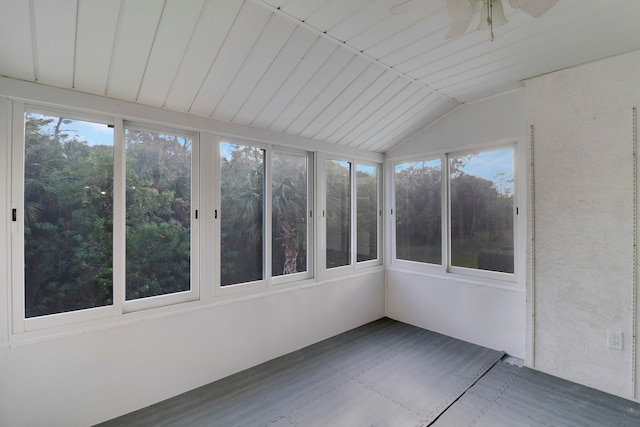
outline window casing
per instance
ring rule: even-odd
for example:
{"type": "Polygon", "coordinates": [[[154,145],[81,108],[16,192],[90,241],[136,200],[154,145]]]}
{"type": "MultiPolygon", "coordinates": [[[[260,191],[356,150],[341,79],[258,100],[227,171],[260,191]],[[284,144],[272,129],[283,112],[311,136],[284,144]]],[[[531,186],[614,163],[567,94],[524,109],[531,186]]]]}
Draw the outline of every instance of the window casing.
{"type": "Polygon", "coordinates": [[[392,163],[393,212],[392,219],[394,227],[393,264],[403,268],[432,270],[433,272],[456,273],[506,281],[517,281],[518,276],[517,213],[517,188],[515,176],[516,143],[480,149],[448,153],[437,156],[397,161],[392,163]]]}

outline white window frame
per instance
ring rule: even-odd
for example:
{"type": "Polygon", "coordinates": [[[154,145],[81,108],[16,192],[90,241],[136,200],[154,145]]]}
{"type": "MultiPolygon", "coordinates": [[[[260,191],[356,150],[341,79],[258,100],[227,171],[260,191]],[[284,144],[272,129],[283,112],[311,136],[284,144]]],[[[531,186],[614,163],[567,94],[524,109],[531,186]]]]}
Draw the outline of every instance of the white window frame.
{"type": "Polygon", "coordinates": [[[382,163],[375,162],[329,153],[318,153],[318,210],[320,221],[318,228],[319,241],[317,247],[318,252],[317,257],[320,268],[322,280],[343,277],[345,273],[349,273],[362,269],[383,266],[383,229],[382,212],[383,200],[382,196],[383,178],[382,174],[383,168],[382,163]],[[326,219],[327,182],[326,163],[330,160],[349,162],[351,166],[350,171],[351,196],[350,204],[351,208],[350,219],[350,260],[349,265],[327,268],[326,259],[327,242],[326,237],[327,228],[326,219]],[[357,165],[373,166],[377,167],[377,215],[378,219],[377,234],[377,259],[357,262],[357,188],[356,177],[357,165]]]}
{"type": "Polygon", "coordinates": [[[521,283],[524,272],[524,245],[522,237],[523,229],[526,225],[523,182],[524,177],[520,176],[521,152],[521,141],[513,139],[506,141],[497,141],[469,147],[464,147],[458,150],[430,153],[418,156],[412,156],[393,159],[388,162],[390,169],[390,199],[392,212],[389,224],[391,244],[390,252],[391,256],[390,268],[410,271],[438,276],[467,278],[472,281],[479,279],[484,283],[490,283],[500,286],[512,287],[516,283],[521,283]],[[514,258],[514,273],[498,272],[451,265],[451,223],[450,219],[451,207],[450,184],[450,157],[496,151],[511,148],[513,152],[513,166],[514,192],[513,196],[514,258]],[[395,171],[396,165],[405,163],[435,160],[440,158],[441,164],[442,187],[441,192],[441,223],[442,241],[441,264],[434,264],[398,259],[396,253],[396,220],[395,216],[396,198],[396,184],[395,171]]]}
{"type": "MultiPolygon", "coordinates": [[[[12,335],[49,328],[121,316],[125,313],[199,300],[198,247],[199,221],[193,221],[191,227],[191,287],[189,291],[125,301],[125,267],[126,263],[125,246],[126,155],[124,140],[124,120],[112,116],[88,113],[71,109],[51,107],[16,101],[12,101],[11,146],[11,208],[16,210],[16,221],[12,221],[11,232],[11,246],[12,250],[11,263],[11,315],[12,335]],[[76,310],[28,318],[25,317],[25,285],[24,264],[24,194],[25,116],[26,112],[103,124],[114,127],[113,230],[113,250],[112,254],[113,266],[113,303],[106,306],[76,310]]],[[[198,208],[199,194],[199,136],[197,132],[184,131],[173,127],[160,127],[138,123],[139,129],[190,137],[192,141],[192,188],[191,213],[193,217],[198,208]]]]}
{"type": "Polygon", "coordinates": [[[268,219],[270,234],[268,245],[269,280],[271,285],[277,286],[295,282],[309,280],[314,277],[315,241],[314,237],[315,233],[314,190],[314,173],[315,169],[314,160],[314,153],[271,145],[270,147],[270,162],[268,167],[271,171],[271,156],[273,152],[299,156],[307,158],[307,207],[306,211],[307,229],[306,237],[307,255],[307,270],[304,272],[298,272],[293,274],[274,276],[271,270],[272,262],[272,219],[271,221],[272,213],[271,205],[272,197],[272,172],[269,173],[269,183],[267,183],[269,191],[269,212],[268,219]]]}

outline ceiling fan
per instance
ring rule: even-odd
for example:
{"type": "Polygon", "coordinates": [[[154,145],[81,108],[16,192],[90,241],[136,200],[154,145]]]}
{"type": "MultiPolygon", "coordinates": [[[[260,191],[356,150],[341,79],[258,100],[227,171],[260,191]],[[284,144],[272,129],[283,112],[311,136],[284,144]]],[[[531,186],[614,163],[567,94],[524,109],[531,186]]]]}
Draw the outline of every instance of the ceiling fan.
{"type": "MultiPolygon", "coordinates": [[[[505,24],[507,21],[504,11],[502,0],[447,0],[447,6],[454,20],[449,29],[445,35],[445,39],[450,39],[456,37],[465,33],[473,18],[479,8],[481,15],[478,29],[491,29],[491,40],[494,40],[493,27],[505,24]]],[[[556,4],[559,0],[507,0],[512,8],[523,10],[525,12],[535,18],[542,16],[556,4]]],[[[411,10],[424,0],[407,0],[394,6],[389,9],[390,13],[395,15],[404,13],[411,10]]]]}

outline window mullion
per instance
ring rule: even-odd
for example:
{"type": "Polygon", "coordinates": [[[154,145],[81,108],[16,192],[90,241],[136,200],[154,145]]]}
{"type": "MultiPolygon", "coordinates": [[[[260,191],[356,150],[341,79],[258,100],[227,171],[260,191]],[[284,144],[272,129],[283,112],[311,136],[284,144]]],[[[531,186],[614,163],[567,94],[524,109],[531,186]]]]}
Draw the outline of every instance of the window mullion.
{"type": "Polygon", "coordinates": [[[442,249],[442,267],[445,272],[450,271],[451,265],[451,246],[450,242],[451,230],[450,205],[451,201],[450,192],[450,179],[451,173],[448,154],[443,154],[441,157],[441,162],[442,166],[441,171],[442,198],[441,215],[442,249]]]}
{"type": "Polygon", "coordinates": [[[114,184],[113,233],[113,296],[114,314],[122,314],[125,300],[126,270],[126,148],[124,138],[124,123],[122,119],[116,119],[114,126],[114,184]]]}

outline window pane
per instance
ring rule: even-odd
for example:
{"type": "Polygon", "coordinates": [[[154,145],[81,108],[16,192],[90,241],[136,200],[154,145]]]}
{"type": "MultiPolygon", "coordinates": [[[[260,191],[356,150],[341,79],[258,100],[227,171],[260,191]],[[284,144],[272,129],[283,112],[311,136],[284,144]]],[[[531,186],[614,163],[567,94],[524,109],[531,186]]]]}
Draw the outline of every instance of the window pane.
{"type": "Polygon", "coordinates": [[[451,247],[452,265],[456,266],[509,273],[514,273],[513,193],[513,149],[500,150],[450,158],[451,178],[451,247]]]}
{"type": "Polygon", "coordinates": [[[264,191],[264,150],[249,146],[222,143],[220,147],[221,165],[221,286],[260,280],[264,279],[263,268],[263,227],[264,209],[263,205],[264,191]]]}
{"type": "Polygon", "coordinates": [[[359,262],[377,259],[377,241],[378,219],[378,205],[377,201],[378,197],[377,168],[374,166],[356,165],[357,216],[357,261],[359,262]]]}
{"type": "Polygon", "coordinates": [[[304,156],[273,152],[272,157],[272,275],[277,276],[307,271],[307,157],[304,156]]]}
{"type": "Polygon", "coordinates": [[[434,160],[402,163],[395,166],[395,188],[396,250],[396,259],[436,264],[442,264],[441,241],[441,162],[438,158],[434,160]]]}
{"type": "Polygon", "coordinates": [[[106,125],[58,117],[27,113],[25,119],[24,233],[25,243],[25,314],[26,318],[108,305],[112,303],[113,294],[112,275],[113,207],[113,130],[106,125]]]}
{"type": "Polygon", "coordinates": [[[351,226],[350,222],[351,212],[351,163],[345,161],[327,160],[326,165],[327,188],[326,189],[326,242],[327,246],[326,255],[326,267],[331,268],[350,264],[350,234],[351,226]]]}
{"type": "Polygon", "coordinates": [[[126,299],[130,300],[190,290],[190,227],[191,205],[191,140],[185,137],[154,132],[126,129],[127,172],[126,213],[126,299]]]}

